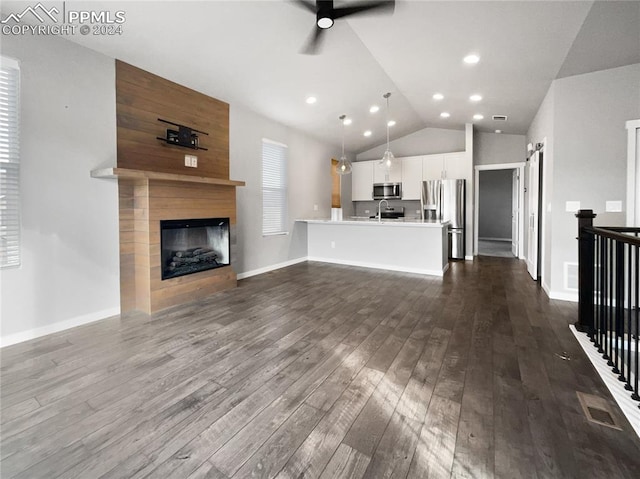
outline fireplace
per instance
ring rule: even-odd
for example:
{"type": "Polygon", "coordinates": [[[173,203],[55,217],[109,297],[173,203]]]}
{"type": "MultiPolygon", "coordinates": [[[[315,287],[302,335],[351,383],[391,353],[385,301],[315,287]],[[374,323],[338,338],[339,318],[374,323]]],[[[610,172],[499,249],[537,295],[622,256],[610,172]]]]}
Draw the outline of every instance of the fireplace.
{"type": "Polygon", "coordinates": [[[230,265],[230,237],[229,218],[209,218],[205,219],[169,220],[160,221],[161,243],[161,266],[162,280],[164,280],[230,265]]]}

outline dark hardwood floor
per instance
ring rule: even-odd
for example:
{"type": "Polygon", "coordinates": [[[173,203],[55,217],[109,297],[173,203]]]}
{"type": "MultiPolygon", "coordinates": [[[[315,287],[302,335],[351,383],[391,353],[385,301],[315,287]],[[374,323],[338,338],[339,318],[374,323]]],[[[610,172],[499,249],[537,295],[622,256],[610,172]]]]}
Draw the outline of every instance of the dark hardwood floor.
{"type": "Polygon", "coordinates": [[[247,478],[251,477],[320,478],[636,478],[640,477],[640,442],[624,419],[622,432],[586,421],[575,391],[606,397],[620,417],[619,410],[566,326],[576,320],[577,305],[549,300],[529,277],[522,262],[512,259],[482,257],[472,262],[454,262],[444,279],[307,262],[239,282],[239,288],[150,317],[139,315],[110,319],[1,350],[1,478],[247,478]],[[564,361],[555,353],[568,352],[572,360],[564,361]]]}

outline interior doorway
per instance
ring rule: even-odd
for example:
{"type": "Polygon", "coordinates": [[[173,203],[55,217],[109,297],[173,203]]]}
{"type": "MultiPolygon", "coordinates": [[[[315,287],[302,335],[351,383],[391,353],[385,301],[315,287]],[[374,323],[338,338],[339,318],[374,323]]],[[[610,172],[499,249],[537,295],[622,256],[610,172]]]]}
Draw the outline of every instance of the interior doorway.
{"type": "Polygon", "coordinates": [[[475,167],[475,205],[474,254],[479,255],[495,256],[513,258],[523,258],[524,236],[522,215],[524,200],[524,187],[523,183],[525,163],[511,163],[509,164],[481,165],[475,167]]]}

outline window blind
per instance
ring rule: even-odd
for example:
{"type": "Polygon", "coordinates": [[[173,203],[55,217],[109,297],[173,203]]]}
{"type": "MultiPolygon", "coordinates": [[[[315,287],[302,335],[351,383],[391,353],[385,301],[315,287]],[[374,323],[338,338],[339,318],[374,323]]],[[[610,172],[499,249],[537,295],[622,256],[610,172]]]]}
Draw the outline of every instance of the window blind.
{"type": "Polygon", "coordinates": [[[287,233],[287,146],[267,139],[263,139],[262,144],[262,185],[263,207],[263,235],[268,235],[283,234],[287,233]]]}
{"type": "Polygon", "coordinates": [[[20,265],[20,220],[19,189],[19,69],[17,61],[0,56],[0,267],[14,267],[20,265]]]}

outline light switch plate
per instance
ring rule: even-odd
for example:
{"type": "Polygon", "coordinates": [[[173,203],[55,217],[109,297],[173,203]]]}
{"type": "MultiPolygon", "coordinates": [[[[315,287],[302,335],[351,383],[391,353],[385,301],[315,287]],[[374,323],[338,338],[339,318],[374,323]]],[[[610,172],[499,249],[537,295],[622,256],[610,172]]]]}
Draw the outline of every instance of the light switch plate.
{"type": "Polygon", "coordinates": [[[622,201],[606,201],[606,212],[622,212],[622,201]]]}
{"type": "Polygon", "coordinates": [[[193,155],[185,155],[185,166],[190,167],[197,168],[197,156],[193,155]]]}
{"type": "Polygon", "coordinates": [[[566,203],[565,210],[566,212],[570,212],[574,213],[580,210],[580,201],[567,201],[566,203]]]}

